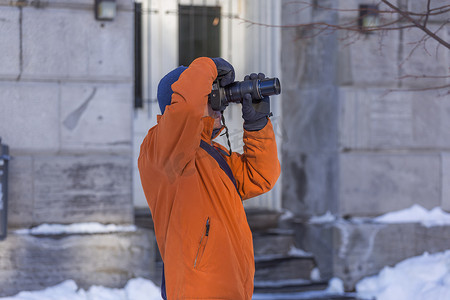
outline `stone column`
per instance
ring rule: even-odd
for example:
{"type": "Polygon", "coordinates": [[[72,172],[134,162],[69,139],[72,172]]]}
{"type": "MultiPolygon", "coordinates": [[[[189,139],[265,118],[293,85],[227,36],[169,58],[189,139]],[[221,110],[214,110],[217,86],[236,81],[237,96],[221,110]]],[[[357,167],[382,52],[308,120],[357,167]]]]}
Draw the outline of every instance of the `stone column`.
{"type": "MultiPolygon", "coordinates": [[[[427,250],[431,252],[445,250],[444,245],[435,245],[425,236],[417,237],[417,224],[378,227],[366,220],[354,223],[355,219],[370,218],[392,211],[403,209],[418,204],[428,209],[438,206],[448,209],[448,188],[446,167],[450,140],[450,99],[444,90],[428,89],[430,87],[448,84],[449,51],[431,39],[427,40],[426,45],[415,48],[414,42],[422,40],[423,32],[417,29],[397,30],[374,34],[332,30],[321,31],[312,27],[291,25],[309,23],[350,24],[358,19],[358,4],[367,4],[360,1],[325,1],[314,1],[318,6],[307,6],[284,0],[282,15],[283,25],[282,62],[284,83],[283,124],[286,134],[283,147],[283,207],[294,212],[298,246],[315,253],[322,275],[326,278],[336,276],[346,280],[346,288],[351,289],[356,281],[363,277],[378,272],[382,267],[427,250]],[[388,245],[394,241],[391,236],[402,236],[403,240],[397,240],[405,251],[391,255],[388,245]],[[310,224],[309,219],[313,216],[322,215],[329,211],[334,218],[322,224],[310,224]],[[401,76],[423,74],[443,77],[439,79],[416,79],[401,76]],[[408,245],[415,242],[429,244],[430,248],[412,249],[408,245]]],[[[397,2],[406,9],[419,12],[425,9],[420,1],[397,2]]],[[[443,23],[442,17],[429,19],[429,27],[437,30],[443,23]]],[[[448,26],[438,32],[444,40],[448,40],[448,26]]],[[[436,230],[447,240],[448,230],[441,228],[436,230]]],[[[385,17],[382,21],[387,22],[396,16],[385,17]]]]}

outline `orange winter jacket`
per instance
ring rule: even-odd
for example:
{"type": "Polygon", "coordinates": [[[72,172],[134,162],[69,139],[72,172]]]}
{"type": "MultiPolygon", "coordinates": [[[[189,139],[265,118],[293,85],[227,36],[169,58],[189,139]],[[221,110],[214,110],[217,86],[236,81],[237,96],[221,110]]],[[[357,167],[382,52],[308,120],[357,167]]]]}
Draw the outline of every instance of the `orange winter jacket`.
{"type": "Polygon", "coordinates": [[[261,194],[270,190],[278,179],[280,170],[274,133],[271,121],[260,131],[244,132],[244,153],[224,157],[229,165],[236,180],[237,188],[212,156],[200,147],[200,139],[219,148],[211,139],[214,122],[212,117],[203,117],[208,95],[218,72],[214,63],[210,58],[197,58],[181,75],[177,82],[172,85],[173,94],[171,105],[167,106],[163,115],[158,117],[158,124],[149,130],[148,134],[142,143],[138,163],[143,188],[152,214],[157,242],[164,264],[167,296],[169,300],[182,299],[251,299],[253,291],[254,262],[252,236],[241,201],[261,194]]]}

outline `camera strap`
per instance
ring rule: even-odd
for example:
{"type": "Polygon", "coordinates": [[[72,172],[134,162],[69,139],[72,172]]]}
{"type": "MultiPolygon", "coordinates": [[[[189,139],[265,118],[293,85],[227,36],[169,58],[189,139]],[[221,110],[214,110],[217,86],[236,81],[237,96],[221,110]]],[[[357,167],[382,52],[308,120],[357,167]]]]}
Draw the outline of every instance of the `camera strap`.
{"type": "Polygon", "coordinates": [[[235,187],[237,192],[241,199],[242,201],[242,198],[237,187],[236,181],[232,172],[231,169],[226,161],[218,151],[214,147],[203,140],[202,139],[199,146],[203,149],[214,158],[219,165],[222,170],[223,170],[233,183],[235,187]]]}

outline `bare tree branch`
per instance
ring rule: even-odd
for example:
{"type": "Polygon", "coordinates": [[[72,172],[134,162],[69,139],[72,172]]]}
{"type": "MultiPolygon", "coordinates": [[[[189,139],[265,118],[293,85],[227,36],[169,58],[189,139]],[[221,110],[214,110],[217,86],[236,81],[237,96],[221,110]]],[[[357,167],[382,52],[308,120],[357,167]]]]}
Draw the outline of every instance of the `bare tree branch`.
{"type": "MultiPolygon", "coordinates": [[[[437,41],[436,52],[436,57],[438,57],[438,51],[441,45],[450,50],[450,43],[442,38],[442,29],[450,24],[450,19],[448,15],[450,11],[450,4],[446,4],[439,7],[432,8],[431,0],[422,1],[426,8],[422,11],[413,11],[394,5],[392,0],[379,0],[376,6],[368,7],[363,10],[361,7],[353,9],[348,8],[324,6],[319,4],[319,1],[310,1],[304,0],[300,1],[291,1],[283,5],[298,5],[296,9],[294,6],[286,8],[293,14],[299,13],[307,9],[311,9],[335,12],[345,12],[332,20],[340,20],[335,23],[332,21],[323,21],[298,24],[280,25],[271,25],[244,19],[238,16],[234,17],[247,24],[268,27],[291,28],[301,28],[298,39],[313,38],[317,36],[331,34],[336,31],[345,32],[339,39],[348,42],[345,46],[351,45],[365,35],[360,33],[369,33],[376,32],[380,33],[380,38],[389,31],[400,31],[404,29],[417,28],[424,34],[417,40],[406,44],[412,45],[408,55],[404,58],[398,57],[401,61],[399,64],[399,68],[410,59],[419,46],[423,46],[425,53],[431,55],[427,48],[427,41],[432,40],[437,41]],[[378,22],[369,27],[360,25],[365,13],[355,14],[354,18],[350,17],[355,12],[363,12],[371,14],[378,14],[378,22]],[[438,19],[434,18],[436,16],[442,16],[438,19]],[[429,27],[433,21],[433,28],[429,27]],[[379,10],[378,6],[384,7],[379,10]]],[[[435,83],[435,86],[420,88],[405,89],[401,91],[416,91],[439,90],[447,89],[446,93],[450,94],[449,84],[441,85],[435,83]]],[[[450,76],[410,75],[405,75],[398,80],[409,78],[425,80],[442,79],[450,79],[450,76]]],[[[380,41],[380,48],[383,46],[380,41]]]]}
{"type": "Polygon", "coordinates": [[[410,17],[407,13],[403,11],[399,8],[388,1],[386,0],[380,0],[384,3],[390,7],[395,10],[406,19],[413,23],[416,27],[420,29],[426,33],[431,37],[447,48],[450,49],[450,44],[445,41],[421,24],[414,19],[410,17]]]}
{"type": "Polygon", "coordinates": [[[426,27],[427,25],[428,20],[430,11],[430,4],[431,0],[428,0],[427,3],[427,12],[423,26],[426,27]]]}
{"type": "MultiPolygon", "coordinates": [[[[316,4],[312,5],[311,3],[304,1],[293,1],[286,3],[286,5],[293,4],[302,4],[306,5],[297,11],[297,13],[307,8],[312,6],[319,9],[336,11],[343,12],[359,12],[360,10],[359,8],[355,9],[338,9],[325,6],[320,6],[322,5],[316,4]]],[[[427,12],[421,13],[409,11],[403,11],[407,14],[413,16],[423,16],[430,15],[428,16],[440,15],[450,11],[450,5],[443,5],[445,6],[438,7],[431,9],[427,12]]],[[[382,14],[397,14],[398,12],[394,10],[386,10],[372,9],[370,10],[382,14]]]]}

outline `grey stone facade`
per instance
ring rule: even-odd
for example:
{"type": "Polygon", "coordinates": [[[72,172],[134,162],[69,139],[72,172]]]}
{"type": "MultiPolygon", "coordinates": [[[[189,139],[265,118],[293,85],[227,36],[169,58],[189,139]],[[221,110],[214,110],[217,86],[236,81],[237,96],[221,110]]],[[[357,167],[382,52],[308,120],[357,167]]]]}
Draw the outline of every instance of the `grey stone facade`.
{"type": "MultiPolygon", "coordinates": [[[[448,90],[435,90],[427,88],[448,84],[450,52],[429,38],[425,46],[416,47],[412,42],[420,41],[424,33],[417,29],[394,30],[376,34],[329,30],[319,33],[307,27],[291,25],[319,22],[334,24],[349,22],[358,18],[358,4],[369,4],[375,1],[323,1],[315,2],[332,10],[311,7],[301,10],[288,0],[283,2],[282,21],[287,27],[282,29],[283,110],[285,135],[283,147],[283,206],[295,213],[298,232],[296,240],[298,245],[315,254],[322,273],[325,277],[337,276],[345,280],[347,289],[352,289],[357,280],[376,273],[385,265],[391,265],[411,256],[449,249],[447,228],[424,228],[417,224],[383,225],[342,223],[342,219],[372,217],[418,204],[428,209],[438,206],[449,210],[448,154],[450,150],[450,97],[446,94],[448,90]],[[308,219],[312,216],[325,214],[328,210],[340,220],[330,224],[309,224],[308,219]],[[403,76],[421,74],[448,77],[435,79],[416,79],[403,76]]],[[[396,4],[415,11],[423,11],[423,1],[415,0],[406,1],[398,0],[396,4]]],[[[440,28],[443,16],[430,19],[430,28],[440,28]]],[[[448,42],[448,23],[438,34],[448,42]]],[[[434,7],[443,5],[443,1],[432,1],[434,7]]]]}
{"type": "Polygon", "coordinates": [[[134,222],[132,194],[132,134],[134,69],[134,0],[117,0],[118,9],[116,18],[109,22],[96,21],[94,15],[94,1],[51,0],[47,1],[0,1],[0,137],[10,148],[9,199],[8,224],[10,231],[6,240],[0,243],[0,295],[9,295],[24,289],[37,289],[73,278],[83,287],[93,284],[118,287],[134,276],[148,277],[153,267],[154,247],[153,232],[139,229],[136,233],[117,233],[97,235],[70,235],[58,238],[18,235],[13,232],[18,228],[27,228],[45,223],[68,224],[82,222],[129,224],[134,222]]]}
{"type": "Polygon", "coordinates": [[[129,223],[133,222],[131,192],[131,176],[133,93],[133,49],[134,33],[133,1],[118,1],[119,9],[115,20],[111,22],[95,21],[92,1],[45,1],[40,4],[25,2],[8,1],[0,7],[1,21],[1,47],[6,47],[1,59],[5,61],[0,64],[0,134],[4,142],[10,146],[11,157],[10,202],[9,226],[29,226],[44,223],[67,223],[87,221],[129,223]]]}

